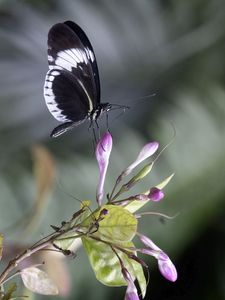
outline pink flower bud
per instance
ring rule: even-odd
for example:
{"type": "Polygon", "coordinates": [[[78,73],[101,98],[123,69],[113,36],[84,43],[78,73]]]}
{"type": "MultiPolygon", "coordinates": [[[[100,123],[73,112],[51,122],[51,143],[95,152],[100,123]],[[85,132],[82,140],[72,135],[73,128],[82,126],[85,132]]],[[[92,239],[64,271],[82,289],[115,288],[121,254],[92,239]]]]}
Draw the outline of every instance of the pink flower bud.
{"type": "Polygon", "coordinates": [[[151,200],[155,202],[160,201],[164,196],[164,195],[163,191],[157,188],[158,187],[154,187],[150,189],[150,192],[148,196],[150,199],[151,200]]]}
{"type": "Polygon", "coordinates": [[[138,234],[138,235],[140,239],[148,248],[146,249],[141,249],[141,252],[145,254],[150,255],[156,258],[158,262],[158,266],[161,274],[168,280],[172,281],[173,282],[177,280],[177,273],[176,269],[174,265],[166,253],[161,250],[153,241],[146,236],[144,235],[138,234]]]}
{"type": "Polygon", "coordinates": [[[167,280],[174,282],[177,280],[177,271],[174,265],[171,260],[170,260],[168,256],[166,260],[158,260],[158,266],[161,273],[167,280]]]}
{"type": "Polygon", "coordinates": [[[125,176],[131,173],[133,169],[143,161],[152,155],[156,152],[159,146],[158,142],[151,142],[147,144],[142,148],[142,149],[139,154],[137,158],[128,168],[123,171],[123,176],[125,176]]]}

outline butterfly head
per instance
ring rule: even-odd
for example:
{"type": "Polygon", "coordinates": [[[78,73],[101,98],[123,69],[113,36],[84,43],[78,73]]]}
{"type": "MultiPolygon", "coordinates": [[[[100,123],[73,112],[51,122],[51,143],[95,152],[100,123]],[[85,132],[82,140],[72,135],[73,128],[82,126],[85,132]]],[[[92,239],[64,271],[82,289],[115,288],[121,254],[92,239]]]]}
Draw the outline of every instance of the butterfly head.
{"type": "Polygon", "coordinates": [[[110,112],[108,111],[112,110],[112,104],[108,103],[103,103],[99,104],[101,105],[101,112],[110,112]]]}

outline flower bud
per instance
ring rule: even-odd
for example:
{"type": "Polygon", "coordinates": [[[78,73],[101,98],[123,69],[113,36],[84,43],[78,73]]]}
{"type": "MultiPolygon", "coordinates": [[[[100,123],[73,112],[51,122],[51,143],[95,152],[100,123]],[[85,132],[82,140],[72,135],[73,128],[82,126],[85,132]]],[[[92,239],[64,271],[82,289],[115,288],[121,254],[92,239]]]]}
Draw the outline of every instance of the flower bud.
{"type": "Polygon", "coordinates": [[[162,190],[157,188],[158,187],[154,187],[150,189],[150,192],[148,196],[150,200],[154,201],[155,202],[160,201],[164,196],[164,194],[162,190]]]}
{"type": "Polygon", "coordinates": [[[161,273],[167,280],[174,282],[177,280],[177,271],[174,265],[171,260],[170,261],[168,255],[166,260],[158,260],[158,266],[161,273]]]}
{"type": "Polygon", "coordinates": [[[127,168],[122,172],[123,176],[126,176],[131,173],[133,169],[143,161],[152,155],[156,152],[159,146],[158,142],[151,142],[147,144],[146,144],[142,149],[139,154],[136,160],[127,168]]]}

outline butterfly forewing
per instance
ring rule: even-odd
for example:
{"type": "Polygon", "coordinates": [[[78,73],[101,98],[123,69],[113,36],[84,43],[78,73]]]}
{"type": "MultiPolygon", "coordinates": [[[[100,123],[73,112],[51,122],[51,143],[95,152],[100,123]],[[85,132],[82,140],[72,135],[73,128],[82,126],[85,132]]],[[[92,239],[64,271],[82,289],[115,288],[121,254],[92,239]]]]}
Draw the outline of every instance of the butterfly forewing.
{"type": "Polygon", "coordinates": [[[51,28],[48,35],[48,54],[49,70],[46,76],[46,79],[44,87],[44,96],[49,110],[56,119],[62,122],[79,122],[86,119],[89,115],[100,103],[100,91],[99,78],[96,60],[93,50],[89,41],[85,34],[79,26],[69,20],[68,22],[62,23],[58,23],[51,28]]]}
{"type": "Polygon", "coordinates": [[[83,30],[75,23],[71,21],[66,21],[65,24],[70,27],[79,38],[81,40],[86,52],[88,57],[90,58],[89,62],[91,63],[93,75],[94,75],[96,90],[98,102],[100,102],[100,84],[99,73],[96,59],[93,48],[88,38],[83,30]]]}

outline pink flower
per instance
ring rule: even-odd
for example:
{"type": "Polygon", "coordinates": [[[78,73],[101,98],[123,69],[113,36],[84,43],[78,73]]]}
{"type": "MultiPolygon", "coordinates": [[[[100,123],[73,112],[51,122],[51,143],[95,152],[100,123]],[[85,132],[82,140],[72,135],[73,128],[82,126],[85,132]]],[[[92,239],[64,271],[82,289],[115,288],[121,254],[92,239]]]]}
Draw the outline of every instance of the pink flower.
{"type": "Polygon", "coordinates": [[[147,249],[142,249],[140,250],[142,253],[150,255],[156,258],[158,262],[158,266],[161,274],[168,280],[173,282],[177,280],[177,273],[176,269],[174,265],[166,253],[161,250],[153,241],[146,236],[144,235],[138,234],[138,235],[140,239],[147,247],[147,249]]]}

